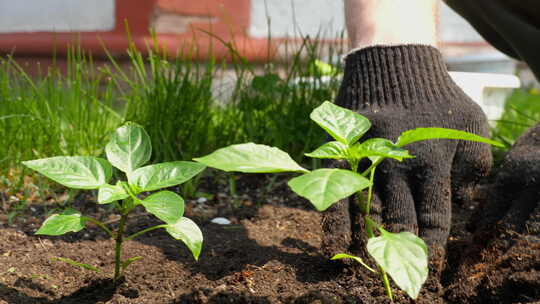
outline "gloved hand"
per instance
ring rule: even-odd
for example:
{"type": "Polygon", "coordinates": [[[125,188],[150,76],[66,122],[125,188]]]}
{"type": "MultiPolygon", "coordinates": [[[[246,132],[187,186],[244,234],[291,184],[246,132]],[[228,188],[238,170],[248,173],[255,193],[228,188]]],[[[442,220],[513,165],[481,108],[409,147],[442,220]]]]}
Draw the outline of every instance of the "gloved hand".
{"type": "Polygon", "coordinates": [[[467,299],[481,295],[486,303],[513,303],[521,300],[531,303],[540,299],[540,246],[540,122],[519,138],[505,157],[500,167],[494,171],[494,184],[488,188],[487,202],[471,220],[476,230],[473,238],[462,255],[454,279],[449,288],[449,298],[458,303],[463,303],[467,299]]]}
{"type": "Polygon", "coordinates": [[[489,188],[487,205],[479,212],[480,216],[477,221],[478,230],[476,238],[480,241],[492,239],[494,237],[500,238],[504,234],[510,235],[516,233],[522,233],[540,236],[540,124],[537,124],[522,135],[507,154],[500,166],[494,173],[495,179],[493,186],[489,188]]]}
{"type": "MultiPolygon", "coordinates": [[[[452,80],[448,74],[440,52],[433,47],[420,45],[378,46],[356,51],[346,57],[344,77],[335,104],[354,110],[370,119],[372,127],[362,140],[372,137],[383,137],[395,142],[401,132],[420,127],[442,127],[463,130],[483,136],[488,136],[487,120],[483,112],[452,80]]],[[[467,201],[477,181],[489,172],[492,161],[489,145],[465,141],[447,140],[431,140],[405,146],[415,158],[402,161],[386,160],[380,164],[376,172],[375,193],[373,209],[373,217],[383,223],[388,230],[398,232],[405,230],[416,233],[430,245],[444,249],[451,225],[451,199],[467,201]]],[[[351,199],[339,202],[322,214],[324,237],[322,246],[325,254],[329,256],[342,252],[355,252],[362,247],[362,219],[355,202],[351,199]]]]}

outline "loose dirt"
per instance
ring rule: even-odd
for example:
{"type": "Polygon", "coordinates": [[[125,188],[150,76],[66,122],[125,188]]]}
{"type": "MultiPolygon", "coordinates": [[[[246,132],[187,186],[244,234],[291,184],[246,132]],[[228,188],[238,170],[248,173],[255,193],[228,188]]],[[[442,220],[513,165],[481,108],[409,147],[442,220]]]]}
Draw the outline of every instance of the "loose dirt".
{"type": "MultiPolygon", "coordinates": [[[[20,304],[45,303],[267,303],[389,303],[377,278],[369,275],[360,267],[331,262],[323,256],[320,248],[322,235],[319,214],[305,201],[288,191],[283,178],[272,180],[246,175],[237,181],[238,194],[234,197],[228,194],[222,185],[206,185],[206,192],[214,195],[205,203],[187,201],[186,216],[192,218],[201,226],[205,239],[201,258],[197,263],[183,244],[171,238],[163,231],[154,231],[124,244],[124,258],[140,256],[144,259],[135,262],[127,269],[125,280],[118,288],[113,288],[109,278],[114,266],[113,241],[95,227],[60,237],[47,237],[33,235],[51,206],[35,204],[10,227],[3,221],[0,232],[0,303],[20,304]],[[103,270],[99,273],[71,266],[54,260],[55,257],[68,258],[95,266],[103,270]],[[219,225],[209,222],[214,216],[223,216],[232,221],[231,225],[219,225]]],[[[540,243],[537,239],[522,237],[510,244],[495,244],[487,250],[475,247],[469,240],[470,235],[465,228],[468,217],[474,212],[474,208],[454,206],[454,227],[449,243],[448,263],[442,279],[443,289],[438,289],[428,284],[416,302],[408,298],[395,288],[398,303],[540,303],[540,243]]],[[[82,194],[73,205],[83,212],[102,219],[114,226],[116,218],[90,201],[92,197],[82,194]]],[[[157,223],[156,219],[139,209],[128,220],[128,230],[133,232],[157,223]]]]}

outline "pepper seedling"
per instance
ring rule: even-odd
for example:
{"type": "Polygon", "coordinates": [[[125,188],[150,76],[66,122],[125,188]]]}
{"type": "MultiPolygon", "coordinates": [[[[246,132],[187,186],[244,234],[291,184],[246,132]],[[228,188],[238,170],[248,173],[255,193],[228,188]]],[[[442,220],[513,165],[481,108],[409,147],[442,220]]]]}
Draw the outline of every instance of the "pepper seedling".
{"type": "Polygon", "coordinates": [[[300,172],[300,176],[292,178],[287,184],[294,192],[310,201],[318,211],[324,211],[335,203],[356,193],[357,201],[360,205],[365,221],[365,231],[368,237],[367,250],[377,264],[377,271],[359,258],[344,254],[337,254],[332,259],[351,258],[359,262],[369,270],[380,275],[388,297],[393,301],[393,296],[388,277],[389,274],[398,287],[405,291],[411,298],[416,299],[422,286],[428,275],[428,248],[423,240],[410,232],[394,233],[387,231],[370,217],[375,172],[377,165],[387,158],[399,161],[414,157],[402,147],[413,142],[431,139],[458,139],[500,145],[496,142],[468,132],[441,128],[420,128],[403,132],[396,143],[384,138],[372,138],[362,142],[357,142],[371,127],[370,121],[362,115],[325,101],[311,113],[310,118],[332,136],[335,140],[324,144],[314,151],[305,155],[314,158],[346,160],[351,169],[336,169],[326,168],[310,171],[300,166],[285,152],[273,147],[251,143],[234,145],[217,150],[206,156],[194,160],[219,170],[255,173],[300,172]],[[371,161],[370,167],[361,173],[358,172],[359,162],[366,158],[371,161]],[[363,194],[367,188],[367,197],[363,194]]]}
{"type": "MultiPolygon", "coordinates": [[[[115,240],[115,267],[113,277],[114,285],[118,282],[129,265],[142,257],[132,257],[125,260],[121,259],[123,241],[131,240],[147,232],[157,229],[164,228],[172,237],[185,243],[197,261],[202,248],[203,236],[198,226],[191,220],[183,216],[184,212],[184,199],[172,191],[160,191],[152,194],[143,199],[138,196],[143,192],[154,191],[184,183],[204,170],[205,165],[189,161],[168,162],[144,166],[150,159],[152,150],[150,139],[144,128],[134,123],[129,122],[117,129],[105,148],[107,159],[85,156],[62,156],[26,161],[22,164],[69,188],[80,189],[98,189],[98,204],[114,204],[115,209],[121,214],[116,230],[112,230],[104,223],[94,218],[83,215],[78,211],[70,207],[46,219],[35,234],[56,236],[71,232],[77,232],[83,229],[88,222],[95,224],[115,240]],[[165,223],[150,227],[129,235],[125,231],[128,214],[139,205],[165,223]],[[113,185],[108,183],[112,176],[113,166],[125,173],[128,181],[119,181],[113,185]]],[[[101,271],[99,268],[64,258],[55,259],[90,270],[101,271]]]]}

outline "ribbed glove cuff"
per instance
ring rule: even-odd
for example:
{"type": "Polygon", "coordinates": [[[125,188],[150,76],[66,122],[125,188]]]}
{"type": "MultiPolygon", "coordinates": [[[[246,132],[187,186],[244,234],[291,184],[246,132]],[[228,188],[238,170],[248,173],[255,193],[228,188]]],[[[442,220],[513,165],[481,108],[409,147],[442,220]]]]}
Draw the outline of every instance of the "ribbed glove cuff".
{"type": "Polygon", "coordinates": [[[350,53],[345,59],[345,71],[342,85],[337,100],[339,105],[358,110],[371,106],[383,107],[388,105],[399,106],[408,108],[420,103],[432,103],[442,99],[463,98],[463,93],[455,84],[449,75],[441,54],[436,48],[426,45],[400,45],[398,46],[377,46],[366,48],[350,53]]]}

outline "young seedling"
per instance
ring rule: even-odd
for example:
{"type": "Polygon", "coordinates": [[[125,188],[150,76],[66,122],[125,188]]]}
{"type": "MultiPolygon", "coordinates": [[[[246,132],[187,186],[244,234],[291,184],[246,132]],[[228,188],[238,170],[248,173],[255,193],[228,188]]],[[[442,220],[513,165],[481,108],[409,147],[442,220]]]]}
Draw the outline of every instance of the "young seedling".
{"type": "MultiPolygon", "coordinates": [[[[152,194],[143,199],[139,198],[139,194],[184,183],[205,169],[204,165],[195,162],[179,161],[162,163],[141,167],[150,160],[152,150],[149,136],[141,126],[129,122],[116,130],[112,138],[105,148],[108,161],[101,158],[83,156],[55,157],[22,162],[24,165],[69,188],[82,189],[98,189],[98,204],[113,204],[121,216],[117,228],[113,231],[104,223],[94,218],[89,217],[70,207],[58,214],[53,215],[46,219],[36,234],[57,236],[70,232],[78,232],[84,228],[87,222],[95,224],[115,240],[115,266],[113,278],[114,285],[118,282],[126,268],[141,257],[132,257],[125,260],[121,260],[122,244],[152,230],[163,228],[174,238],[185,243],[197,261],[201,251],[203,238],[201,230],[193,221],[183,216],[184,210],[184,199],[172,191],[160,191],[152,194]],[[150,227],[130,235],[126,235],[125,227],[129,212],[140,205],[165,223],[150,227]],[[127,181],[118,181],[115,185],[107,184],[112,176],[113,166],[126,173],[127,181]]],[[[97,271],[102,271],[93,266],[58,257],[57,260],[87,269],[97,271]]]]}
{"type": "Polygon", "coordinates": [[[362,142],[357,142],[371,127],[369,120],[361,115],[326,101],[311,113],[310,117],[336,140],[323,145],[314,151],[305,155],[315,158],[346,160],[350,164],[350,169],[318,169],[310,172],[296,163],[287,153],[272,147],[250,143],[235,145],[220,149],[204,157],[194,160],[208,166],[227,171],[254,173],[299,172],[303,174],[292,179],[287,183],[293,191],[307,199],[321,212],[340,200],[356,194],[357,202],[360,206],[365,220],[365,231],[368,237],[367,251],[377,264],[377,270],[369,266],[359,258],[343,254],[336,255],[332,259],[349,258],[354,259],[371,271],[380,275],[389,298],[393,301],[393,296],[388,277],[390,275],[398,287],[405,291],[411,298],[416,299],[422,285],[428,276],[428,249],[423,240],[409,232],[393,233],[386,230],[371,219],[370,215],[375,172],[377,165],[387,158],[399,161],[413,157],[402,146],[418,141],[438,138],[467,140],[499,145],[499,143],[467,132],[441,128],[421,128],[403,132],[396,143],[382,138],[372,138],[362,142]],[[366,158],[371,161],[370,167],[362,173],[357,172],[360,161],[366,158]],[[367,198],[363,193],[367,188],[367,198]]]}

